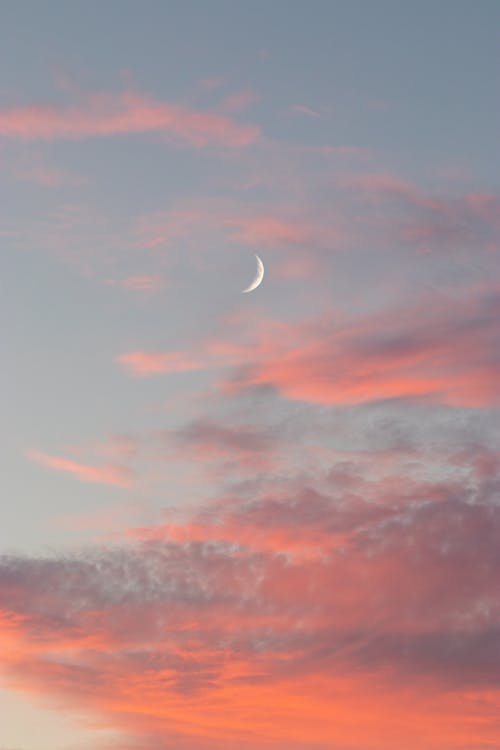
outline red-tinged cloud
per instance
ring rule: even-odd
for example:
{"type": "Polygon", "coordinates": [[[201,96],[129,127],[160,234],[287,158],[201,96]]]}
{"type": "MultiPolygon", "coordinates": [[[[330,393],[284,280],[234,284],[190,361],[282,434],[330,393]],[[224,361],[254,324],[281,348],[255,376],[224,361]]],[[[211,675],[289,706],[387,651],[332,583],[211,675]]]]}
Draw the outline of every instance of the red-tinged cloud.
{"type": "Polygon", "coordinates": [[[108,279],[106,283],[110,286],[116,286],[133,291],[146,292],[154,292],[159,290],[163,285],[163,279],[157,274],[143,274],[130,276],[120,279],[108,279]]]}
{"type": "Polygon", "coordinates": [[[457,406],[486,407],[498,404],[500,396],[500,373],[497,353],[500,347],[500,295],[494,288],[459,302],[427,300],[419,306],[400,309],[344,323],[322,318],[298,325],[274,325],[263,320],[254,332],[254,340],[245,346],[228,340],[210,341],[198,348],[198,360],[180,352],[136,353],[122,355],[117,359],[135,375],[148,375],[208,367],[233,367],[232,374],[224,379],[224,390],[237,392],[255,385],[271,386],[286,398],[314,403],[351,405],[391,399],[425,399],[457,406]]]}
{"type": "Polygon", "coordinates": [[[478,450],[460,456],[469,473],[463,482],[450,481],[449,465],[441,481],[408,482],[403,474],[381,482],[363,480],[352,465],[350,481],[326,476],[322,493],[294,478],[255,494],[235,494],[206,505],[184,524],[137,531],[139,541],[71,556],[43,558],[8,556],[0,557],[0,668],[6,685],[55,704],[123,735],[124,748],[153,748],[174,744],[187,750],[225,750],[237,746],[272,750],[344,747],[354,750],[464,750],[493,748],[500,737],[500,657],[495,646],[500,635],[500,600],[498,595],[500,514],[490,473],[477,468],[478,450]]]}
{"type": "Polygon", "coordinates": [[[211,112],[193,110],[181,105],[159,102],[146,96],[131,91],[117,94],[90,94],[75,104],[67,106],[52,104],[0,108],[0,136],[28,141],[65,139],[74,140],[139,133],[158,132],[197,147],[205,146],[210,143],[221,143],[230,147],[246,146],[257,138],[259,130],[256,126],[238,123],[229,117],[211,112]]]}
{"type": "Polygon", "coordinates": [[[98,466],[94,466],[80,463],[63,457],[50,455],[42,452],[32,450],[28,452],[28,457],[34,461],[48,468],[58,471],[68,473],[77,479],[84,482],[98,483],[116,486],[125,488],[131,485],[133,478],[133,474],[129,468],[125,466],[117,464],[106,464],[98,466]]]}

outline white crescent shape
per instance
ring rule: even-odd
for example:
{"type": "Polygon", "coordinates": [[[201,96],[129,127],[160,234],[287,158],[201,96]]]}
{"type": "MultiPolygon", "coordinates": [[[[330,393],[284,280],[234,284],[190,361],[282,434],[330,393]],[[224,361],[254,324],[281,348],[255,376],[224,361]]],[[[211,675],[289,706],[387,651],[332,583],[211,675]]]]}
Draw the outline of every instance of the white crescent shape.
{"type": "Polygon", "coordinates": [[[262,261],[256,253],[255,255],[257,262],[257,272],[255,277],[251,284],[241,292],[247,293],[252,291],[256,289],[261,283],[264,277],[264,266],[262,261]]]}

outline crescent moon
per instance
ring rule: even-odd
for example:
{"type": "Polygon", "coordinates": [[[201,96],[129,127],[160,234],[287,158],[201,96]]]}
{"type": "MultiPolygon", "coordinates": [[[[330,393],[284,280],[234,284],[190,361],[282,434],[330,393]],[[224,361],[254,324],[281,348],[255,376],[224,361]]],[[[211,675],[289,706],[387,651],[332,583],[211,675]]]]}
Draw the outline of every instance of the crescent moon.
{"type": "Polygon", "coordinates": [[[259,256],[255,253],[255,257],[257,261],[257,270],[256,275],[254,279],[250,285],[241,292],[247,293],[252,291],[256,289],[261,283],[264,277],[264,266],[262,261],[259,256]]]}

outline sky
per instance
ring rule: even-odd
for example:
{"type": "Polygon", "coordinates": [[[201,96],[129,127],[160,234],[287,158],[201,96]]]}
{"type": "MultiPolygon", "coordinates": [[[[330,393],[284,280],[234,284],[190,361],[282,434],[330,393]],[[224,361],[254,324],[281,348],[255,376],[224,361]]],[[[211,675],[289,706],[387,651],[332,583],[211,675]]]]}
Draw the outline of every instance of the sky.
{"type": "Polygon", "coordinates": [[[412,750],[491,750],[500,746],[500,264],[499,92],[500,4],[494,0],[253,2],[41,0],[3,3],[0,33],[0,260],[2,336],[0,462],[0,749],[5,750],[412,750]],[[242,295],[256,273],[256,253],[266,272],[259,288],[242,295]]]}

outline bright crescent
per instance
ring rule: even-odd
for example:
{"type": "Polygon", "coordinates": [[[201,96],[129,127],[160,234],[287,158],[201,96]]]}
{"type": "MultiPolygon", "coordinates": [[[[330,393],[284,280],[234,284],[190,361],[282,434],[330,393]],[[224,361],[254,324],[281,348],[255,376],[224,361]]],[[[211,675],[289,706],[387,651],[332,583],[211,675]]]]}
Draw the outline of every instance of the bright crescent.
{"type": "Polygon", "coordinates": [[[255,257],[257,261],[257,272],[255,277],[251,284],[241,292],[247,293],[252,291],[256,289],[261,283],[264,277],[264,266],[262,261],[259,256],[255,253],[255,257]]]}

